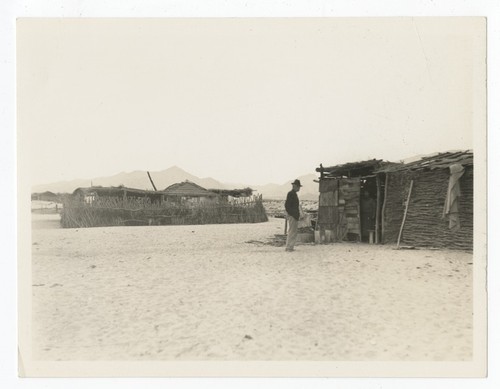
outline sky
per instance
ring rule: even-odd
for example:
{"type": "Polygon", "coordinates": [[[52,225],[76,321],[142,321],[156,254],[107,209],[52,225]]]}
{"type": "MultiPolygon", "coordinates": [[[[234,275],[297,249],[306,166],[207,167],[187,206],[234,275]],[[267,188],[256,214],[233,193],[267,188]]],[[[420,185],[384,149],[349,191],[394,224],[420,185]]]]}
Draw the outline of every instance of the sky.
{"type": "Polygon", "coordinates": [[[213,177],[220,181],[252,184],[283,183],[301,175],[313,173],[320,163],[326,166],[374,158],[396,161],[417,155],[442,151],[474,148],[475,118],[475,89],[483,80],[477,78],[477,65],[485,57],[475,43],[484,29],[484,19],[471,18],[273,19],[21,19],[17,21],[17,49],[18,155],[33,185],[82,178],[98,177],[136,170],[159,171],[175,165],[199,177],[213,177]]]}

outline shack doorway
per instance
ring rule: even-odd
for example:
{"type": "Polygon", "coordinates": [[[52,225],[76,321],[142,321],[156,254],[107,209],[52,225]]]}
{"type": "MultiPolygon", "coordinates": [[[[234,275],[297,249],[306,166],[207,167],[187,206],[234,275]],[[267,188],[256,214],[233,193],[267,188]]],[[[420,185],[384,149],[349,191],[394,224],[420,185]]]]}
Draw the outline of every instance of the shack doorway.
{"type": "Polygon", "coordinates": [[[384,229],[383,207],[385,194],[385,174],[377,171],[385,163],[381,160],[373,159],[365,161],[349,163],[328,167],[319,166],[316,171],[320,173],[319,182],[319,192],[320,190],[317,229],[319,233],[318,240],[325,243],[346,240],[351,241],[379,243],[383,241],[384,229]]]}
{"type": "Polygon", "coordinates": [[[360,204],[360,197],[361,183],[360,178],[334,178],[320,181],[320,196],[319,201],[318,224],[320,236],[320,241],[325,243],[345,240],[352,241],[361,241],[360,204]]]}
{"type": "Polygon", "coordinates": [[[378,243],[382,241],[382,213],[385,195],[385,175],[379,175],[375,176],[361,177],[360,202],[361,242],[378,243]]]}
{"type": "Polygon", "coordinates": [[[360,211],[361,233],[361,241],[366,242],[375,243],[376,230],[377,202],[377,186],[375,177],[361,178],[360,201],[360,211]]]}

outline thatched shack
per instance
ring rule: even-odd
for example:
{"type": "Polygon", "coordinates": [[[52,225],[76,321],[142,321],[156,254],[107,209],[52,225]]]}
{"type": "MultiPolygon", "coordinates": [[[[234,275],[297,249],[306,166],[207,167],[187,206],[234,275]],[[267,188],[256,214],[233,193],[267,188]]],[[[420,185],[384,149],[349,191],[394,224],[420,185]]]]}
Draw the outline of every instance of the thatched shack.
{"type": "Polygon", "coordinates": [[[383,202],[381,234],[383,243],[397,243],[410,246],[463,249],[472,249],[473,243],[473,155],[472,151],[458,151],[441,153],[426,157],[410,163],[387,166],[377,169],[376,174],[385,177],[385,197],[383,202]]]}
{"type": "Polygon", "coordinates": [[[461,249],[470,250],[473,245],[473,153],[468,151],[438,153],[407,163],[391,163],[376,159],[328,167],[321,166],[315,170],[320,173],[319,184],[319,204],[317,228],[322,242],[332,242],[344,240],[403,245],[407,246],[461,249]]]}

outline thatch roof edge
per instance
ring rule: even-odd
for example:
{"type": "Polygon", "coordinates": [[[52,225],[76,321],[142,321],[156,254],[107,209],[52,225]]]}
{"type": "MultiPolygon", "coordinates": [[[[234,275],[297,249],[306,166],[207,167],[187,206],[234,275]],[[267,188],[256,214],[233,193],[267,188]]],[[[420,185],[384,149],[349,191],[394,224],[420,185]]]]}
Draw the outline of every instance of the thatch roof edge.
{"type": "Polygon", "coordinates": [[[161,191],[154,191],[135,188],[131,188],[122,186],[114,187],[93,186],[91,187],[80,187],[76,189],[72,192],[72,196],[76,194],[80,191],[84,193],[97,192],[97,193],[102,192],[112,192],[119,191],[133,193],[138,193],[146,195],[158,195],[164,193],[161,191]]]}
{"type": "Polygon", "coordinates": [[[472,150],[464,150],[466,151],[448,152],[444,152],[425,157],[413,162],[396,164],[392,166],[386,166],[375,170],[375,173],[389,173],[401,171],[427,170],[446,169],[452,165],[457,163],[466,166],[473,166],[473,154],[472,150]]]}

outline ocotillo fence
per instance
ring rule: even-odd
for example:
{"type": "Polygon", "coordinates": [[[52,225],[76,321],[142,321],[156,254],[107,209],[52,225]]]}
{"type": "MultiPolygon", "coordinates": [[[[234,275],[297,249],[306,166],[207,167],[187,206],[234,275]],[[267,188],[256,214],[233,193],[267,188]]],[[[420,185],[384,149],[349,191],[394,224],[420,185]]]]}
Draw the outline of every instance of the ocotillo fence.
{"type": "Polygon", "coordinates": [[[73,228],[111,226],[142,225],[184,225],[207,224],[244,223],[255,223],[268,221],[262,200],[262,196],[252,196],[254,197],[229,201],[223,201],[194,203],[184,202],[168,202],[160,203],[152,202],[147,198],[136,199],[132,198],[104,197],[95,199],[89,203],[69,198],[64,202],[61,214],[61,225],[65,228],[73,228]]]}

